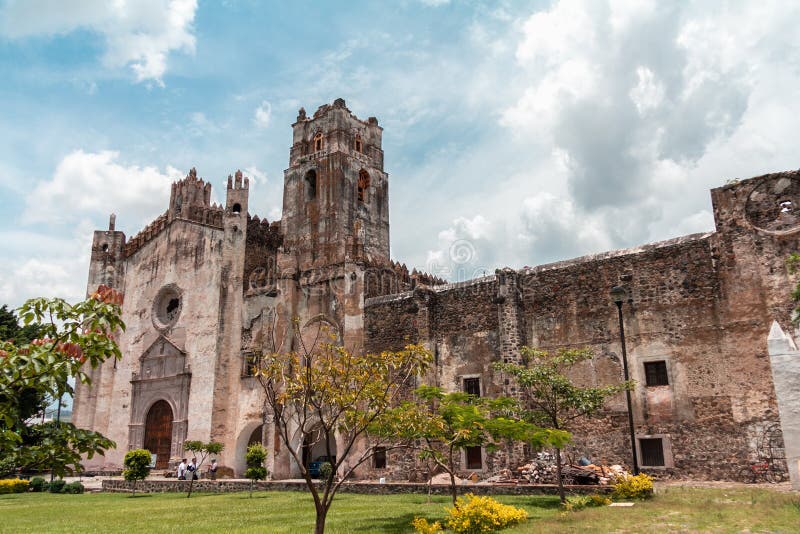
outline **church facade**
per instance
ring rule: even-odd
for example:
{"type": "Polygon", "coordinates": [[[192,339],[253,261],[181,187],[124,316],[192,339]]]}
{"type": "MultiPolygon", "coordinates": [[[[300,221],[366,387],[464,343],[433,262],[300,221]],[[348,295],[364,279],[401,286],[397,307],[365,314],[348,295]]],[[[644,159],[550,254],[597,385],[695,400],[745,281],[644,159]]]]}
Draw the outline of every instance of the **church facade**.
{"type": "MultiPolygon", "coordinates": [[[[188,439],[225,443],[220,464],[241,475],[248,443],[264,442],[273,479],[295,477],[299,470],[276,437],[263,403],[263,391],[251,371],[252,358],[265,351],[292,351],[329,331],[351,351],[395,350],[409,343],[422,343],[434,353],[436,363],[424,380],[448,389],[486,395],[513,394],[514,385],[491,369],[492,361],[521,361],[520,348],[525,345],[551,350],[563,347],[591,348],[594,355],[575,379],[592,384],[613,384],[623,379],[617,309],[608,292],[614,286],[624,286],[628,297],[622,306],[631,376],[637,454],[640,465],[663,476],[733,479],[741,466],[768,453],[785,463],[784,436],[773,374],[783,372],[767,350],[771,328],[791,332],[793,278],[784,260],[799,248],[800,172],[778,173],[731,183],[711,191],[717,231],[520,270],[502,269],[482,278],[450,284],[389,259],[389,178],[383,167],[382,129],[374,117],[360,121],[339,98],[308,116],[302,108],[295,123],[288,167],[284,174],[282,220],[270,222],[248,213],[249,182],[240,171],[228,178],[225,205],[211,204],[211,186],[194,171],[172,186],[168,210],[131,239],[115,229],[115,220],[94,235],[87,291],[103,283],[124,293],[123,317],[128,329],[118,337],[123,357],[92,370],[92,385],[76,388],[74,424],[100,432],[117,442],[117,448],[85,464],[91,470],[120,468],[125,451],[143,446],[156,455],[156,467],[165,468],[184,455],[182,445],[188,439]]],[[[612,399],[601,415],[574,426],[574,450],[599,462],[631,464],[625,396],[612,399]]],[[[414,476],[413,459],[393,455],[361,470],[360,475],[404,479],[414,476]]],[[[485,451],[475,447],[462,455],[462,469],[487,475],[507,466],[485,451]]],[[[295,444],[308,461],[323,453],[298,438],[295,444]]]]}

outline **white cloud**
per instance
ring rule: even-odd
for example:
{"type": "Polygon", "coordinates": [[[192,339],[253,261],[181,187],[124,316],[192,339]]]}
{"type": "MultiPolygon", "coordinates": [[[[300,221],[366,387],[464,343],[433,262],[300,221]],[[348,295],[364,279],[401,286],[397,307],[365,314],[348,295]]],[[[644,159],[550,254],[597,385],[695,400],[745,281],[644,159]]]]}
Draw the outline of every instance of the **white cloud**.
{"type": "Polygon", "coordinates": [[[662,102],[664,95],[664,88],[662,84],[656,80],[654,73],[647,67],[638,67],[636,71],[638,82],[636,86],[630,90],[629,96],[635,105],[639,115],[643,116],[649,111],[658,107],[662,102]]]}
{"type": "Polygon", "coordinates": [[[75,221],[88,216],[105,215],[115,211],[120,222],[138,230],[136,226],[147,222],[165,209],[169,199],[170,183],[183,177],[181,172],[169,166],[163,173],[154,167],[140,167],[136,165],[125,165],[118,162],[120,152],[108,151],[89,153],[79,150],[66,155],[58,165],[51,179],[38,183],[27,197],[26,204],[25,221],[31,223],[42,222],[63,223],[75,221]]]}
{"type": "Polygon", "coordinates": [[[271,118],[272,110],[271,105],[268,101],[264,100],[256,109],[254,115],[254,122],[257,127],[261,128],[265,128],[269,126],[271,118]]]}
{"type": "Polygon", "coordinates": [[[103,59],[104,64],[113,68],[129,66],[138,82],[153,81],[163,86],[162,79],[167,69],[168,55],[175,51],[195,53],[195,38],[192,25],[197,7],[197,0],[115,0],[33,0],[17,1],[11,0],[0,10],[0,33],[11,38],[20,38],[37,35],[66,34],[83,27],[103,35],[106,43],[106,49],[103,59]]]}

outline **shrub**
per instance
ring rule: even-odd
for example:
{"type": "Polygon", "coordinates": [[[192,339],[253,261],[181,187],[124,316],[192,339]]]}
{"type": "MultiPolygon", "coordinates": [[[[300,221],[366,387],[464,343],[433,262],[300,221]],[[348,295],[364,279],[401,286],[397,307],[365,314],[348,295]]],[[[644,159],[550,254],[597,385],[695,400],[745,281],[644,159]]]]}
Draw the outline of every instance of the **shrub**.
{"type": "Polygon", "coordinates": [[[322,480],[327,482],[332,472],[332,464],[329,462],[323,462],[319,468],[320,477],[322,480]]]}
{"type": "Polygon", "coordinates": [[[82,483],[78,481],[73,482],[65,485],[62,492],[69,494],[82,494],[85,488],[82,483]]]}
{"type": "Polygon", "coordinates": [[[645,473],[641,473],[635,476],[625,475],[617,478],[617,482],[615,483],[613,497],[621,499],[647,499],[653,497],[653,479],[645,473]]]}
{"type": "Polygon", "coordinates": [[[124,479],[133,483],[133,494],[135,497],[136,483],[139,480],[144,480],[149,473],[148,467],[151,461],[151,456],[149,451],[145,449],[137,449],[126,452],[123,462],[124,467],[123,474],[124,479]]]}
{"type": "Polygon", "coordinates": [[[415,517],[411,524],[417,534],[435,534],[441,532],[442,528],[440,522],[429,523],[426,519],[419,517],[415,517]]]}
{"type": "Polygon", "coordinates": [[[561,504],[565,511],[577,511],[584,508],[601,506],[605,506],[612,503],[612,499],[604,495],[596,494],[590,495],[582,495],[568,496],[566,502],[561,504]]]}
{"type": "Polygon", "coordinates": [[[0,480],[0,494],[21,493],[28,491],[29,482],[28,480],[12,479],[6,479],[4,480],[0,480]]]}
{"type": "Polygon", "coordinates": [[[63,489],[66,483],[63,479],[56,479],[49,483],[48,488],[49,493],[63,493],[63,489]]]}
{"type": "Polygon", "coordinates": [[[502,504],[489,496],[477,496],[470,494],[458,498],[456,507],[446,509],[449,516],[446,522],[447,527],[457,533],[469,534],[495,531],[523,522],[529,517],[525,510],[502,504]]]}
{"type": "Polygon", "coordinates": [[[30,491],[35,492],[41,492],[47,490],[47,484],[43,477],[33,477],[30,481],[30,491]]]}

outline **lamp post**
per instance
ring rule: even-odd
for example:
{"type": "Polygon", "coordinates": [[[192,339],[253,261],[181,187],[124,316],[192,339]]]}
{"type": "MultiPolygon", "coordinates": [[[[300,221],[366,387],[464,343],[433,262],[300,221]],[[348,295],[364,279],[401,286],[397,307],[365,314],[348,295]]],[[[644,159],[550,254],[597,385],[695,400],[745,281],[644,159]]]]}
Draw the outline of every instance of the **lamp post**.
{"type": "MultiPolygon", "coordinates": [[[[622,353],[624,376],[625,383],[629,381],[629,374],[622,309],[622,305],[628,295],[624,286],[614,286],[610,292],[613,300],[617,307],[622,353]]],[[[626,389],[626,395],[630,437],[632,458],[633,473],[638,476],[639,470],[636,451],[635,430],[632,411],[632,405],[630,389],[626,389]]]]}

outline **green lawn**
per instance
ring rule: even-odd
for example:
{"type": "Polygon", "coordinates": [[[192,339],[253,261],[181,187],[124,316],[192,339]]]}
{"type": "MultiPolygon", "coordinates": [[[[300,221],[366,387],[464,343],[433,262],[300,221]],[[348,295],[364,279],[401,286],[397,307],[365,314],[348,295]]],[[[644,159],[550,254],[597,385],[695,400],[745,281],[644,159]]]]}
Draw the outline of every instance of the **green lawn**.
{"type": "MultiPolygon", "coordinates": [[[[195,494],[188,501],[184,494],[157,494],[132,497],[125,494],[95,494],[73,495],[27,494],[0,496],[0,532],[45,532],[49,533],[126,532],[253,532],[292,533],[313,531],[314,521],[313,505],[308,494],[296,492],[261,492],[250,499],[247,493],[221,494],[195,494]]],[[[664,490],[651,501],[640,503],[631,508],[598,508],[569,513],[560,513],[557,498],[505,496],[498,500],[527,509],[531,518],[525,525],[504,531],[508,533],[613,532],[800,532],[800,496],[759,489],[686,489],[671,487],[664,490]]],[[[435,496],[433,504],[427,504],[425,495],[373,496],[342,494],[337,497],[329,516],[327,533],[411,532],[410,523],[414,516],[422,516],[431,520],[443,518],[447,498],[435,496]]]]}

